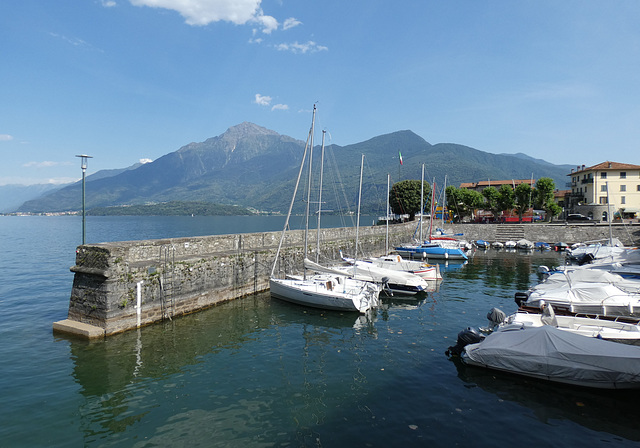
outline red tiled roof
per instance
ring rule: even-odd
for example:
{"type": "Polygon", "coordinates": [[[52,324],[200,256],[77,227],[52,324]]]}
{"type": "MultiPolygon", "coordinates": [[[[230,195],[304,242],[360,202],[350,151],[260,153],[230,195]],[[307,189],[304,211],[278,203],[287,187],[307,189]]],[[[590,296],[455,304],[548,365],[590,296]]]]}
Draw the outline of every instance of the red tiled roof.
{"type": "Polygon", "coordinates": [[[616,170],[622,170],[626,169],[633,170],[640,170],[640,166],[631,164],[622,163],[606,161],[590,167],[582,168],[575,171],[567,175],[572,175],[578,173],[589,171],[616,170]]]}

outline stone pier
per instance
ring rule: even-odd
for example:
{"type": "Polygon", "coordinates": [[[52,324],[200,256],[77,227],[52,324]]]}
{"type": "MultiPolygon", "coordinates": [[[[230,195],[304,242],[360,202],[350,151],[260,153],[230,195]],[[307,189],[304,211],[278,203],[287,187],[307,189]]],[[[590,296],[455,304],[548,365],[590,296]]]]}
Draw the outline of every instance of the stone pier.
{"type": "MultiPolygon", "coordinates": [[[[53,324],[53,331],[89,339],[100,338],[203,309],[214,305],[269,289],[269,277],[282,232],[259,233],[106,243],[78,246],[75,264],[70,271],[75,272],[69,305],[68,318],[53,324]]],[[[605,239],[610,235],[608,226],[600,224],[538,224],[518,225],[517,232],[530,241],[561,242],[570,243],[605,239]]],[[[346,256],[354,254],[355,231],[352,227],[321,230],[321,261],[338,260],[341,249],[346,256]]],[[[278,274],[299,273],[303,261],[304,231],[288,231],[276,266],[278,274]]],[[[469,241],[480,239],[498,242],[509,224],[458,224],[446,226],[446,230],[457,234],[469,241]]],[[[359,234],[361,252],[371,256],[383,254],[385,250],[386,226],[360,227],[359,234]]],[[[412,240],[417,222],[389,226],[389,248],[412,240]]],[[[640,241],[640,224],[631,226],[613,225],[612,234],[626,245],[637,245],[640,241]]],[[[310,258],[315,259],[316,234],[313,230],[308,243],[310,258]]]]}
{"type": "MultiPolygon", "coordinates": [[[[87,339],[100,338],[206,308],[214,305],[268,289],[270,275],[282,232],[261,233],[104,243],[79,246],[77,250],[76,263],[70,270],[75,274],[69,303],[68,318],[53,324],[54,332],[74,334],[87,339]]],[[[352,227],[321,230],[321,260],[339,260],[341,250],[346,256],[354,255],[355,231],[352,227]]],[[[303,263],[304,231],[288,231],[276,265],[278,274],[299,274],[303,263]]],[[[385,252],[386,226],[360,227],[359,234],[360,247],[369,255],[379,255],[385,252]]],[[[409,241],[416,223],[390,226],[390,245],[409,241]]],[[[315,260],[316,234],[315,229],[309,236],[309,257],[315,260]]]]}

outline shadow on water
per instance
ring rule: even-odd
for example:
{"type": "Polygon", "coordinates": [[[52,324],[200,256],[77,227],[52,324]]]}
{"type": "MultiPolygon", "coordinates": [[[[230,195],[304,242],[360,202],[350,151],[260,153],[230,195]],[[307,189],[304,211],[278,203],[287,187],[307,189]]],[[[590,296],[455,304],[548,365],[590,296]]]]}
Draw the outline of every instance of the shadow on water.
{"type": "Polygon", "coordinates": [[[237,444],[244,440],[255,446],[274,440],[308,440],[311,426],[323,423],[326,401],[352,399],[365,382],[358,360],[362,340],[376,338],[376,310],[369,314],[327,312],[292,305],[271,299],[267,293],[231,302],[202,312],[115,336],[100,342],[70,341],[74,375],[85,401],[80,411],[85,445],[102,444],[105,440],[121,442],[152,434],[148,446],[182,443],[185,439],[208,446],[226,446],[230,443],[237,444]],[[343,358],[343,373],[326,379],[336,362],[336,358],[343,358]],[[335,395],[335,386],[345,389],[344,393],[335,395]],[[332,389],[329,398],[325,397],[328,388],[332,389]]]}
{"type": "Polygon", "coordinates": [[[555,425],[557,421],[568,420],[595,431],[607,433],[633,441],[640,441],[640,429],[637,424],[637,404],[640,399],[640,390],[601,390],[560,384],[472,366],[465,365],[459,358],[455,357],[450,360],[455,366],[458,376],[466,388],[478,388],[501,400],[516,403],[531,410],[533,416],[546,425],[555,425]]]}

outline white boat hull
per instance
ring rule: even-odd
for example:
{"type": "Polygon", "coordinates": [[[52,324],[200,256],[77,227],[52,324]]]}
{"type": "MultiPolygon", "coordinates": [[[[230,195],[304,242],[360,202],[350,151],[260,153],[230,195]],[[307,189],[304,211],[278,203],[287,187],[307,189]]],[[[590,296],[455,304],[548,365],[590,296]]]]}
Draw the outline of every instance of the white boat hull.
{"type": "Polygon", "coordinates": [[[315,276],[308,280],[299,279],[270,279],[270,287],[271,295],[278,299],[297,304],[321,309],[341,311],[350,311],[363,313],[379,304],[378,296],[380,291],[376,284],[354,281],[350,279],[330,276],[315,276]]]}

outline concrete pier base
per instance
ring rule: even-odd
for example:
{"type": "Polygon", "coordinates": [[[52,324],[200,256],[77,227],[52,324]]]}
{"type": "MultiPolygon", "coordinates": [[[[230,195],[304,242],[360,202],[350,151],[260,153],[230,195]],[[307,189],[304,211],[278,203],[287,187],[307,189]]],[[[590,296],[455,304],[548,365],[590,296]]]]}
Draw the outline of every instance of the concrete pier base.
{"type": "Polygon", "coordinates": [[[103,328],[98,327],[88,324],[76,321],[67,319],[59,321],[53,323],[53,329],[54,333],[60,333],[77,336],[86,339],[97,339],[105,337],[105,332],[103,328]]]}

